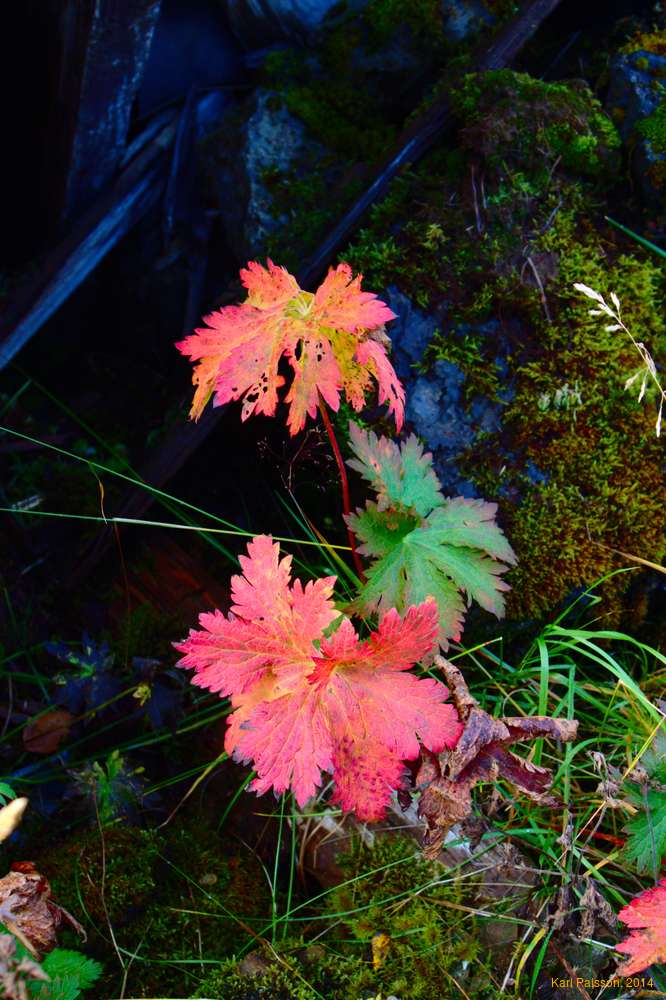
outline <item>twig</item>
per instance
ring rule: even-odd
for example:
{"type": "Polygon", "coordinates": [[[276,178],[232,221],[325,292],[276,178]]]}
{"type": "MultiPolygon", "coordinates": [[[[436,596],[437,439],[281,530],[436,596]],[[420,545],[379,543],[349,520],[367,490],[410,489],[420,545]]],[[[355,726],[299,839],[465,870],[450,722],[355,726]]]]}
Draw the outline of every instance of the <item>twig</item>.
{"type": "Polygon", "coordinates": [[[475,177],[475,168],[472,163],[471,170],[471,178],[476,224],[476,229],[479,234],[483,231],[483,227],[481,219],[478,201],[475,177]]]}
{"type": "Polygon", "coordinates": [[[125,963],[118,945],[106,902],[106,897],[105,893],[106,885],[106,851],[104,834],[99,811],[96,791],[93,796],[94,800],[95,812],[100,835],[101,847],[101,857],[102,867],[100,891],[100,898],[109,930],[110,936],[120,964],[123,971],[119,996],[119,1000],[124,1000],[125,993],[127,985],[128,969],[125,963]]]}
{"type": "Polygon", "coordinates": [[[592,1000],[589,993],[579,981],[580,977],[577,976],[574,969],[560,950],[554,940],[551,937],[550,945],[567,972],[571,981],[582,997],[586,1000],[592,1000]]]}
{"type": "Polygon", "coordinates": [[[526,262],[530,267],[534,276],[539,292],[545,316],[548,323],[552,323],[552,319],[550,313],[544,289],[540,276],[534,263],[530,255],[526,255],[526,262]]]}
{"type": "Polygon", "coordinates": [[[666,567],[637,556],[625,552],[606,545],[592,538],[590,532],[589,524],[586,525],[588,540],[593,544],[615,554],[661,573],[666,574],[666,567]]]}
{"type": "Polygon", "coordinates": [[[551,212],[546,222],[540,231],[540,235],[545,234],[551,227],[558,212],[562,205],[563,201],[562,197],[560,197],[557,203],[551,212]]]}

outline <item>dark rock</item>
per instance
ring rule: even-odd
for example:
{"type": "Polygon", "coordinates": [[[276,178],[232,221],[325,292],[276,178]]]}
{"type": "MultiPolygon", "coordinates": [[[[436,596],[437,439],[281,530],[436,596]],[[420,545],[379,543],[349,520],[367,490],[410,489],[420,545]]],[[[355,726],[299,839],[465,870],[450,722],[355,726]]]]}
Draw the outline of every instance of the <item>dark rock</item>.
{"type": "Polygon", "coordinates": [[[220,129],[207,145],[204,155],[230,248],[240,263],[263,254],[269,237],[287,224],[288,218],[276,211],[267,181],[269,175],[278,172],[285,173],[292,169],[306,149],[313,155],[319,147],[307,137],[305,126],[287,110],[275,92],[258,89],[240,111],[231,111],[220,129]]]}
{"type": "MultiPolygon", "coordinates": [[[[502,404],[479,394],[466,401],[464,391],[466,375],[458,365],[448,360],[437,360],[427,373],[417,372],[426,350],[440,324],[435,316],[426,314],[415,306],[404,293],[392,286],[386,292],[386,299],[397,318],[389,327],[393,348],[393,360],[398,374],[405,386],[407,398],[406,417],[408,424],[424,441],[433,454],[435,469],[446,494],[478,497],[478,489],[459,472],[455,462],[472,445],[479,434],[499,430],[502,404]]],[[[502,341],[498,337],[498,324],[491,322],[479,326],[475,331],[498,341],[498,352],[503,349],[502,341]]],[[[458,334],[471,332],[469,326],[451,333],[452,339],[458,334]]],[[[503,401],[508,401],[508,390],[503,401]]]]}
{"type": "MultiPolygon", "coordinates": [[[[339,6],[338,0],[225,0],[224,5],[227,17],[234,33],[243,46],[249,50],[277,41],[304,42],[320,27],[327,16],[334,8],[339,6]]],[[[364,5],[360,2],[350,5],[360,7],[364,5]]]]}
{"type": "Polygon", "coordinates": [[[663,201],[663,175],[666,168],[666,154],[656,142],[641,133],[642,123],[656,113],[664,98],[663,80],[666,76],[666,57],[642,50],[631,53],[616,55],[611,64],[610,81],[606,105],[609,113],[614,120],[624,142],[630,146],[632,171],[647,203],[655,206],[663,201]]]}
{"type": "Polygon", "coordinates": [[[184,99],[192,87],[205,88],[240,83],[247,76],[242,52],[222,13],[215,11],[207,0],[164,0],[138,97],[139,110],[142,117],[167,103],[184,99]]]}
{"type": "Polygon", "coordinates": [[[395,286],[390,286],[386,291],[385,299],[397,317],[391,325],[389,330],[392,341],[392,361],[396,371],[401,380],[406,381],[413,376],[413,366],[419,364],[429,343],[432,339],[438,324],[435,317],[427,314],[415,307],[410,299],[395,286]]]}
{"type": "Polygon", "coordinates": [[[444,22],[444,33],[447,39],[452,42],[461,42],[477,32],[481,28],[489,26],[494,22],[494,18],[487,9],[482,0],[443,0],[442,11],[444,22]]]}

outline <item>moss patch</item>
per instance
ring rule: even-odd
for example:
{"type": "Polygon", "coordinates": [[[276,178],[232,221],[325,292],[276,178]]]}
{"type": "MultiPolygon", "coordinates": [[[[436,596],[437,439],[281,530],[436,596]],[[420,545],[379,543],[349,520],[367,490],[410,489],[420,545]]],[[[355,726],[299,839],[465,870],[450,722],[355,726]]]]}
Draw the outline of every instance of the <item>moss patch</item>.
{"type": "MultiPolygon", "coordinates": [[[[199,819],[175,821],[162,833],[116,825],[104,829],[104,851],[98,829],[78,836],[39,857],[40,868],[51,881],[54,899],[83,921],[89,936],[88,951],[105,965],[105,976],[98,995],[116,996],[122,972],[110,938],[110,923],[119,947],[137,955],[130,967],[127,990],[133,997],[190,996],[209,969],[203,960],[221,961],[251,939],[246,928],[255,923],[264,923],[270,910],[265,877],[255,857],[248,852],[226,853],[215,831],[199,819]]],[[[74,933],[67,932],[62,943],[75,947],[74,933]]]]}
{"type": "MultiPolygon", "coordinates": [[[[665,348],[663,313],[666,285],[662,269],[643,253],[626,252],[624,240],[602,222],[603,200],[618,171],[620,142],[614,127],[585,84],[548,84],[509,70],[467,77],[452,97],[461,121],[458,152],[440,148],[397,185],[344,256],[377,289],[394,283],[420,306],[437,309],[445,318],[425,355],[423,372],[440,358],[455,363],[465,375],[465,400],[504,398],[500,432],[477,436],[473,446],[458,459],[461,474],[473,482],[481,495],[500,504],[502,520],[520,563],[510,575],[509,613],[517,617],[540,617],[577,586],[588,585],[619,564],[611,547],[655,561],[662,550],[665,515],[659,503],[662,458],[654,434],[654,405],[623,391],[625,381],[641,363],[627,336],[588,314],[590,302],[573,290],[573,282],[584,282],[608,297],[611,290],[620,297],[626,323],[658,358],[665,348]]],[[[614,602],[628,579],[620,575],[606,587],[614,602]]]]}
{"type": "Polygon", "coordinates": [[[650,141],[654,148],[655,152],[662,153],[666,153],[666,99],[658,107],[652,115],[639,121],[636,127],[638,132],[644,137],[650,141]]]}
{"type": "MultiPolygon", "coordinates": [[[[309,1000],[318,996],[331,1000],[349,1000],[392,995],[418,1000],[447,1000],[461,995],[456,979],[471,996],[498,997],[486,956],[481,952],[472,917],[457,909],[462,889],[454,880],[442,885],[440,868],[416,855],[414,842],[398,836],[379,835],[372,849],[357,841],[349,854],[338,859],[347,880],[331,893],[318,917],[330,917],[331,929],[312,947],[302,940],[288,940],[278,946],[278,961],[268,948],[253,954],[254,966],[229,962],[211,975],[201,987],[199,997],[221,996],[228,1000],[309,1000]]],[[[322,931],[321,919],[314,925],[322,931]]]]}

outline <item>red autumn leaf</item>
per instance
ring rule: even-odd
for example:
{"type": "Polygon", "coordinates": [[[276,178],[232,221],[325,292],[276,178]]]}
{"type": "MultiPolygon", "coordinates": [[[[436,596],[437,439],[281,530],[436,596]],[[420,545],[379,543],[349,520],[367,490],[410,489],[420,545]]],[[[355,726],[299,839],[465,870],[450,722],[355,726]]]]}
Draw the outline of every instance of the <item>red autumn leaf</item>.
{"type": "Polygon", "coordinates": [[[293,379],[285,401],[289,404],[288,425],[292,436],[304,427],[306,416],[315,417],[320,394],[333,410],[338,410],[341,390],[355,410],[361,410],[373,379],[378,383],[380,402],[387,402],[399,431],[403,421],[404,391],[385,353],[389,341],[383,325],[395,317],[391,310],[372,293],[361,291],[361,276],[354,277],[347,263],[332,268],[315,294],[301,290],[293,276],[269,260],[267,269],[253,261],[239,273],[249,295],[241,305],[228,306],[204,318],[207,325],[175,346],[197,364],[192,377],[196,389],[190,416],[197,420],[212,395],[216,406],[242,398],[242,420],[256,412],[274,416],[284,378],[277,372],[283,355],[293,369],[293,379]]]}
{"type": "Polygon", "coordinates": [[[616,946],[618,950],[630,957],[617,968],[617,976],[631,976],[658,962],[666,962],[666,879],[662,879],[658,885],[641,893],[619,912],[618,918],[632,930],[628,938],[616,946]]]}
{"type": "Polygon", "coordinates": [[[243,574],[232,578],[233,607],[228,618],[218,611],[200,616],[200,628],[175,647],[185,654],[178,665],[195,670],[192,683],[230,697],[235,710],[230,718],[224,747],[239,760],[251,761],[258,775],[251,787],[260,795],[272,788],[277,794],[291,788],[301,807],[313,796],[321,782],[321,771],[332,772],[335,780],[334,801],[366,821],[380,818],[404,774],[404,761],[417,758],[421,744],[436,752],[455,745],[461,730],[454,707],[444,703],[449,690],[435,679],[420,679],[407,671],[433,650],[438,632],[438,609],[432,599],[410,608],[402,618],[391,609],[366,641],[360,641],[350,620],[343,618],[336,632],[326,638],[323,631],[339,616],[332,601],[334,576],[305,584],[291,580],[291,557],[279,558],[279,546],[268,536],[257,536],[248,546],[248,556],[240,558],[243,574]]]}

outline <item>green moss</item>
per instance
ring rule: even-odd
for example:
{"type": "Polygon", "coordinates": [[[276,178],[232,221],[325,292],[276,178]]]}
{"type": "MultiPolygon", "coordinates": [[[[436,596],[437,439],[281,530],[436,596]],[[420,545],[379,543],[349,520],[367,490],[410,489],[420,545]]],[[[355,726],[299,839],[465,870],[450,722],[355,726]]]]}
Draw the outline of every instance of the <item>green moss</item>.
{"type": "Polygon", "coordinates": [[[641,32],[632,36],[622,47],[619,51],[625,54],[631,54],[638,51],[643,51],[662,56],[666,56],[666,31],[661,30],[650,32],[641,32]]]}
{"type": "Polygon", "coordinates": [[[499,70],[481,74],[469,74],[452,96],[454,109],[464,119],[467,132],[477,131],[482,153],[489,165],[501,165],[509,157],[520,160],[524,170],[528,169],[537,183],[547,174],[554,159],[561,160],[561,167],[579,174],[596,176],[618,163],[613,154],[620,149],[620,141],[615,129],[584,83],[545,83],[528,75],[506,70],[499,70]],[[510,152],[506,148],[507,141],[511,143],[510,152]]]}
{"type": "Polygon", "coordinates": [[[636,126],[637,131],[651,143],[656,153],[666,153],[666,100],[660,104],[652,115],[639,121],[636,126]]]}
{"type": "Polygon", "coordinates": [[[375,162],[392,143],[396,131],[377,117],[375,108],[369,105],[366,91],[357,82],[353,83],[343,78],[332,89],[328,80],[312,82],[308,85],[294,86],[286,92],[286,104],[289,111],[305,123],[313,137],[349,160],[361,159],[375,162]]]}
{"type": "MultiPolygon", "coordinates": [[[[453,336],[437,329],[420,366],[421,372],[427,372],[437,360],[445,360],[456,365],[464,371],[466,376],[463,390],[465,401],[469,404],[475,396],[482,395],[496,401],[502,385],[497,361],[491,357],[490,345],[486,337],[479,333],[464,331],[453,336]]],[[[485,314],[486,308],[485,303],[481,299],[479,304],[485,314]]]]}
{"type": "MultiPolygon", "coordinates": [[[[463,157],[455,162],[439,149],[416,169],[389,216],[380,209],[345,256],[377,287],[396,284],[421,306],[445,306],[446,319],[426,354],[425,368],[442,358],[459,366],[465,374],[466,401],[482,396],[496,399],[507,382],[513,396],[502,412],[502,432],[478,437],[457,465],[483,496],[500,503],[502,522],[520,559],[510,578],[509,611],[516,616],[538,617],[580,585],[589,584],[618,565],[610,547],[655,561],[661,551],[666,518],[658,503],[661,459],[654,436],[655,404],[624,392],[623,385],[641,361],[628,336],[589,314],[589,302],[572,288],[581,281],[608,296],[613,290],[621,299],[625,321],[656,357],[663,357],[665,278],[651,258],[623,251],[623,239],[605,226],[599,212],[603,191],[613,184],[619,142],[615,129],[585,86],[546,83],[507,71],[467,77],[452,98],[461,118],[460,145],[463,157]],[[537,483],[525,473],[530,462],[545,480],[537,483]],[[505,367],[501,377],[495,363],[499,356],[505,367]],[[495,342],[499,325],[503,344],[495,342]]],[[[606,587],[615,606],[628,577],[620,576],[606,587]]]]}
{"type": "Polygon", "coordinates": [[[249,940],[247,926],[264,923],[271,909],[264,874],[251,852],[225,854],[217,834],[199,819],[175,821],[162,834],[119,825],[105,828],[103,847],[99,831],[88,832],[58,846],[40,857],[40,868],[51,881],[54,898],[85,923],[91,954],[105,963],[107,995],[115,995],[120,968],[109,938],[111,924],[117,944],[131,953],[138,951],[127,983],[132,996],[189,996],[207,968],[192,961],[198,957],[221,961],[249,940]]]}
{"type": "Polygon", "coordinates": [[[372,848],[356,841],[349,854],[337,858],[346,880],[328,896],[321,916],[329,916],[334,934],[325,934],[317,945],[308,947],[301,941],[288,941],[278,947],[279,962],[268,950],[254,954],[254,975],[248,977],[248,969],[229,961],[202,984],[199,996],[221,996],[228,1000],[309,1000],[320,995],[328,1000],[358,1000],[362,997],[396,996],[419,1000],[447,1000],[461,996],[457,982],[477,997],[497,997],[484,955],[480,951],[472,918],[461,919],[460,901],[463,887],[450,879],[442,885],[441,869],[418,855],[413,841],[398,836],[378,835],[372,848]]]}
{"type": "Polygon", "coordinates": [[[475,322],[493,314],[500,292],[512,294],[511,284],[523,301],[529,296],[536,302],[533,274],[518,248],[531,245],[533,262],[539,249],[538,231],[552,228],[551,216],[569,208],[578,211],[585,200],[579,175],[590,190],[612,180],[618,165],[619,138],[614,126],[584,85],[549,84],[506,70],[470,76],[452,93],[452,101],[461,119],[460,146],[453,155],[447,148],[438,149],[401,181],[399,200],[392,191],[385,208],[377,208],[369,224],[345,252],[345,258],[379,287],[396,282],[422,307],[445,298],[453,307],[453,319],[475,322]]]}
{"type": "Polygon", "coordinates": [[[407,27],[413,34],[415,40],[430,47],[438,40],[442,38],[443,29],[442,18],[442,6],[439,0],[413,0],[407,5],[401,0],[371,0],[363,14],[363,19],[370,31],[370,43],[374,49],[378,50],[385,46],[395,32],[407,27]]]}
{"type": "Polygon", "coordinates": [[[333,954],[329,954],[322,948],[307,948],[302,941],[290,941],[279,944],[277,950],[273,948],[253,953],[248,974],[234,962],[226,963],[207,977],[196,996],[208,998],[219,997],[225,1000],[305,1000],[321,997],[331,1000],[353,995],[355,1000],[359,994],[352,993],[353,967],[333,954]]]}

